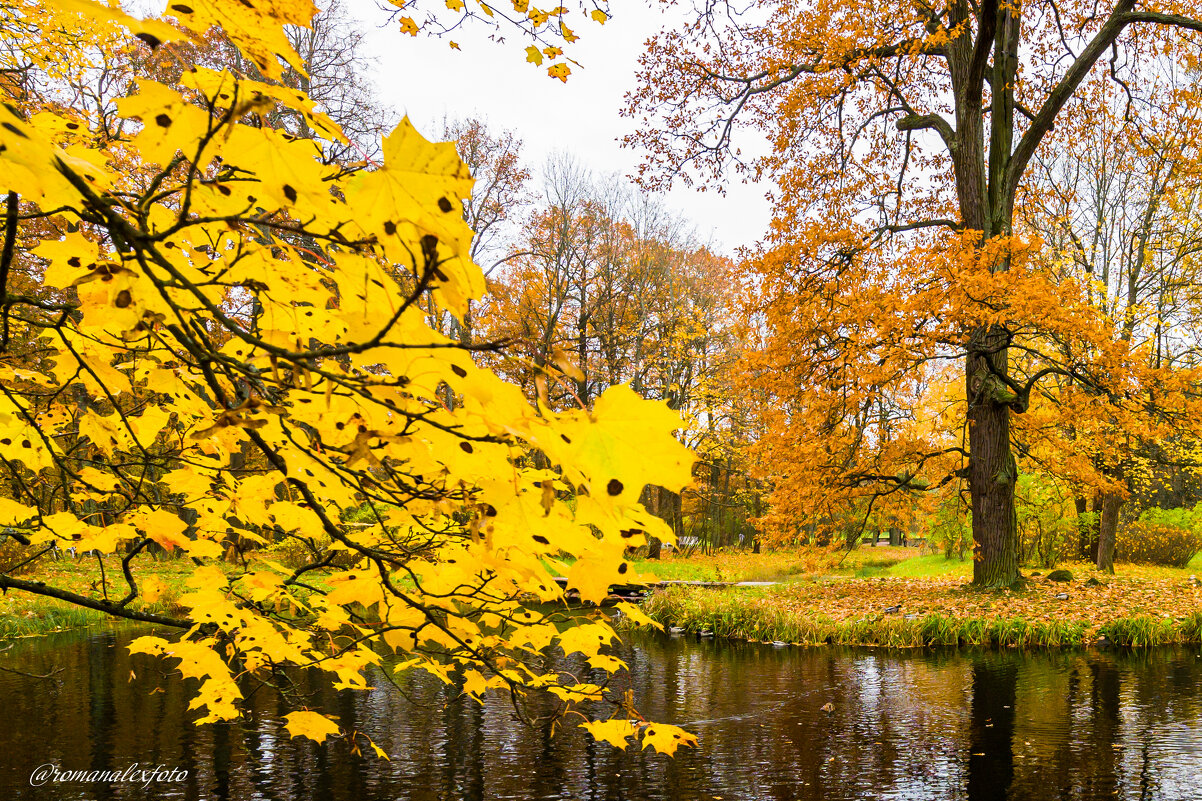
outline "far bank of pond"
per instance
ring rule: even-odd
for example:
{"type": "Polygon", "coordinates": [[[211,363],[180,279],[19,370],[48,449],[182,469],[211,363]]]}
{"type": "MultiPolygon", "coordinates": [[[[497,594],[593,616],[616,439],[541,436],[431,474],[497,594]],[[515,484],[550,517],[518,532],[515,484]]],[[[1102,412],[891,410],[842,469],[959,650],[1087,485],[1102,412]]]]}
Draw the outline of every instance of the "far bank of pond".
{"type": "Polygon", "coordinates": [[[667,627],[718,638],[805,645],[833,644],[906,648],[925,646],[1070,647],[1093,645],[1146,646],[1202,643],[1202,587],[1189,580],[1116,578],[1098,582],[1053,582],[1036,576],[1023,591],[975,591],[957,577],[901,578],[833,579],[795,582],[769,587],[720,589],[676,586],[653,593],[643,603],[644,611],[667,627]]]}
{"type": "MultiPolygon", "coordinates": [[[[632,669],[615,677],[615,689],[629,688],[646,717],[687,727],[700,738],[697,749],[681,749],[674,760],[648,751],[618,751],[568,723],[555,729],[518,723],[505,696],[489,696],[481,705],[422,671],[403,673],[396,688],[376,673],[370,692],[337,691],[299,676],[309,708],[336,716],[344,728],[366,733],[391,759],[357,755],[344,739],[319,744],[286,736],[281,717],[292,710],[270,687],[246,685],[248,715],[240,721],[196,727],[185,683],[148,655],[130,656],[124,647],[139,631],[79,632],[16,640],[0,656],[0,679],[0,702],[7,722],[0,730],[0,799],[60,801],[158,799],[333,801],[464,801],[578,799],[649,801],[741,801],[891,799],[898,801],[1041,801],[1045,799],[1185,801],[1202,798],[1202,661],[1196,648],[1046,650],[785,648],[634,632],[616,652],[632,669]],[[113,770],[136,764],[187,770],[186,780],[144,788],[122,784],[29,785],[33,769],[48,762],[67,770],[113,770]]],[[[577,659],[560,664],[588,682],[603,678],[577,659]]]]}

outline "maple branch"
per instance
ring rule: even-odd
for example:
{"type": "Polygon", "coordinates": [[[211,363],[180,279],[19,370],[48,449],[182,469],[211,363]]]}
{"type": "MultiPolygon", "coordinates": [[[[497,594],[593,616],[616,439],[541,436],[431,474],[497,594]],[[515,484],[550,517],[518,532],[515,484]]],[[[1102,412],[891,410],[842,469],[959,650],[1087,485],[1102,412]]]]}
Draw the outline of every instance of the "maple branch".
{"type": "Polygon", "coordinates": [[[129,592],[122,600],[118,602],[118,606],[124,608],[139,595],[139,591],[130,567],[132,561],[137,554],[150,542],[149,538],[144,537],[135,545],[130,549],[128,553],[122,560],[121,564],[123,573],[129,588],[129,592]]]}
{"type": "Polygon", "coordinates": [[[186,629],[191,628],[193,623],[189,620],[127,609],[109,601],[98,601],[87,596],[50,586],[40,581],[31,581],[0,575],[0,592],[13,589],[53,598],[79,606],[99,611],[112,616],[186,629]]]}
{"type": "Polygon", "coordinates": [[[7,350],[9,340],[8,289],[7,291],[9,275],[14,256],[17,233],[19,202],[18,193],[9,191],[6,201],[5,236],[3,250],[0,254],[0,298],[4,299],[3,320],[3,329],[0,335],[0,350],[7,350]]]}

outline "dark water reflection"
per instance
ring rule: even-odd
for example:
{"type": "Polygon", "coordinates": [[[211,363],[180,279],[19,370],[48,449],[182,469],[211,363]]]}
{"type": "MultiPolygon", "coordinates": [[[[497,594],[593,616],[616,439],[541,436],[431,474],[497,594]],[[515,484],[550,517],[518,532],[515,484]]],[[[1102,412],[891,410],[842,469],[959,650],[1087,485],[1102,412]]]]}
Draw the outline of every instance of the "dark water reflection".
{"type": "Polygon", "coordinates": [[[847,799],[1202,799],[1202,660],[1195,651],[1037,653],[913,652],[785,648],[639,636],[627,652],[636,700],[650,718],[686,725],[700,736],[701,746],[672,760],[649,753],[620,753],[570,728],[556,734],[518,724],[501,698],[480,706],[422,673],[405,679],[406,697],[386,683],[367,693],[315,692],[309,703],[368,735],[393,758],[390,762],[352,755],[345,741],[320,746],[286,737],[279,720],[289,709],[268,689],[255,692],[246,721],[194,727],[181,681],[160,678],[155,660],[125,653],[128,634],[66,634],[16,643],[0,655],[0,665],[40,674],[64,668],[47,680],[0,672],[0,799],[287,799],[415,799],[847,799]],[[138,784],[29,786],[30,772],[47,761],[71,770],[161,765],[189,770],[189,781],[144,788],[138,784]],[[820,709],[829,701],[836,706],[829,716],[820,709]]]}

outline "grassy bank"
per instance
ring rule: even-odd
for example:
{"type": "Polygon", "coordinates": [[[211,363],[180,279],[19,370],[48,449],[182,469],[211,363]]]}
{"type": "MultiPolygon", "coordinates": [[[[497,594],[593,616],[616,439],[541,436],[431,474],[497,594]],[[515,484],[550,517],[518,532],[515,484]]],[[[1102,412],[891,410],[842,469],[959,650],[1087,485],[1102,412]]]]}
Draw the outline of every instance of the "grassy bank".
{"type": "MultiPolygon", "coordinates": [[[[651,574],[660,580],[715,581],[799,581],[822,575],[863,576],[888,574],[915,560],[928,561],[917,548],[887,547],[858,549],[846,554],[840,551],[815,547],[755,554],[745,550],[684,556],[669,553],[657,560],[641,559],[633,563],[640,573],[651,574]]],[[[959,570],[962,564],[938,558],[938,562],[947,562],[947,570],[959,570]]]]}
{"type": "Polygon", "coordinates": [[[1146,646],[1179,643],[1202,643],[1202,591],[1180,579],[1113,578],[1093,588],[1078,582],[1064,584],[1035,580],[1022,592],[987,593],[964,588],[959,578],[911,578],[843,579],[798,583],[759,589],[712,589],[677,587],[652,594],[644,603],[644,610],[656,621],[692,632],[710,631],[717,637],[806,645],[835,644],[894,647],[946,646],[1053,647],[1089,645],[1104,636],[1116,645],[1146,646]],[[1055,598],[1065,592],[1067,599],[1055,598]]]}
{"type": "MultiPolygon", "coordinates": [[[[880,577],[936,578],[949,577],[967,581],[972,577],[973,564],[971,559],[946,558],[941,554],[926,554],[917,547],[860,547],[849,553],[816,547],[756,554],[744,551],[685,556],[669,554],[658,560],[635,560],[635,566],[640,573],[649,573],[662,580],[725,581],[801,581],[826,576],[857,578],[880,577]]],[[[1186,569],[1121,563],[1116,566],[1117,575],[1124,578],[1147,579],[1185,579],[1192,573],[1202,574],[1202,554],[1198,554],[1186,569]]],[[[1060,565],[1084,576],[1093,575],[1092,567],[1079,563],[1060,565]]],[[[1047,568],[1023,568],[1024,574],[1049,572],[1047,568]]]]}
{"type": "MultiPolygon", "coordinates": [[[[113,624],[120,621],[99,611],[72,605],[64,601],[14,590],[0,595],[0,639],[40,635],[69,629],[113,624]]],[[[36,570],[20,577],[28,580],[43,581],[55,587],[95,597],[103,597],[107,586],[107,597],[118,601],[127,591],[118,563],[106,564],[103,580],[100,568],[95,559],[64,559],[41,563],[36,570]]],[[[139,582],[153,575],[164,587],[154,604],[137,599],[130,607],[145,612],[174,615],[180,612],[175,600],[188,590],[184,583],[195,567],[189,560],[167,559],[160,561],[149,560],[139,564],[137,575],[139,582]]]]}
{"type": "MultiPolygon", "coordinates": [[[[1027,592],[979,593],[961,588],[971,575],[972,562],[922,554],[917,548],[861,548],[847,554],[816,548],[758,554],[736,552],[635,561],[636,571],[665,580],[782,582],[778,587],[722,590],[679,588],[652,596],[645,605],[655,619],[692,631],[713,630],[717,636],[808,644],[835,643],[907,647],[927,644],[1068,645],[1089,642],[1104,634],[1117,643],[1144,645],[1202,640],[1202,593],[1186,581],[1192,572],[1202,574],[1202,556],[1185,569],[1119,565],[1117,577],[1099,575],[1082,565],[1068,565],[1079,581],[1056,585],[1036,576],[1027,592]],[[1091,577],[1103,582],[1099,587],[1085,587],[1082,581],[1091,577]],[[1066,602],[1053,599],[1060,592],[1070,593],[1066,602]],[[887,614],[882,610],[901,604],[899,612],[887,614]]],[[[50,598],[13,591],[0,595],[0,638],[30,636],[75,628],[112,624],[112,617],[50,598]]],[[[144,560],[138,564],[139,582],[153,576],[163,588],[155,603],[134,602],[134,609],[171,615],[180,614],[177,602],[194,567],[187,559],[144,560]]],[[[95,597],[102,597],[102,575],[95,559],[45,561],[23,577],[95,597]]],[[[108,598],[119,599],[126,589],[116,562],[106,565],[108,598]]]]}

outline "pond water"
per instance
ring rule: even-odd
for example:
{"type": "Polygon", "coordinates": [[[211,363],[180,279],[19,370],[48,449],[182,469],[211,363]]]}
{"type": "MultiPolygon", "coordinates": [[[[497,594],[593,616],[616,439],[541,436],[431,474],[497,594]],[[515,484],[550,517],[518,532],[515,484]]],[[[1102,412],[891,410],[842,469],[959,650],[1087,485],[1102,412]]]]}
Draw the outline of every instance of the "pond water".
{"type": "Polygon", "coordinates": [[[634,670],[627,681],[648,718],[684,725],[700,737],[700,746],[671,759],[650,753],[621,753],[571,727],[552,732],[518,723],[503,698],[479,705],[424,674],[407,677],[401,691],[384,682],[366,694],[315,690],[308,704],[369,735],[392,759],[354,756],[344,740],[323,745],[288,738],[280,722],[289,709],[266,687],[252,694],[246,720],[197,728],[182,681],[163,677],[155,659],[125,653],[130,631],[103,631],[17,641],[0,654],[0,665],[47,678],[0,672],[0,799],[154,799],[322,801],[394,799],[631,799],[1052,799],[1202,799],[1202,661],[1196,649],[1032,653],[941,650],[920,652],[784,648],[651,636],[632,637],[623,654],[634,670]],[[69,770],[164,766],[188,771],[187,781],[142,787],[139,783],[29,785],[32,771],[47,762],[69,770]]]}

